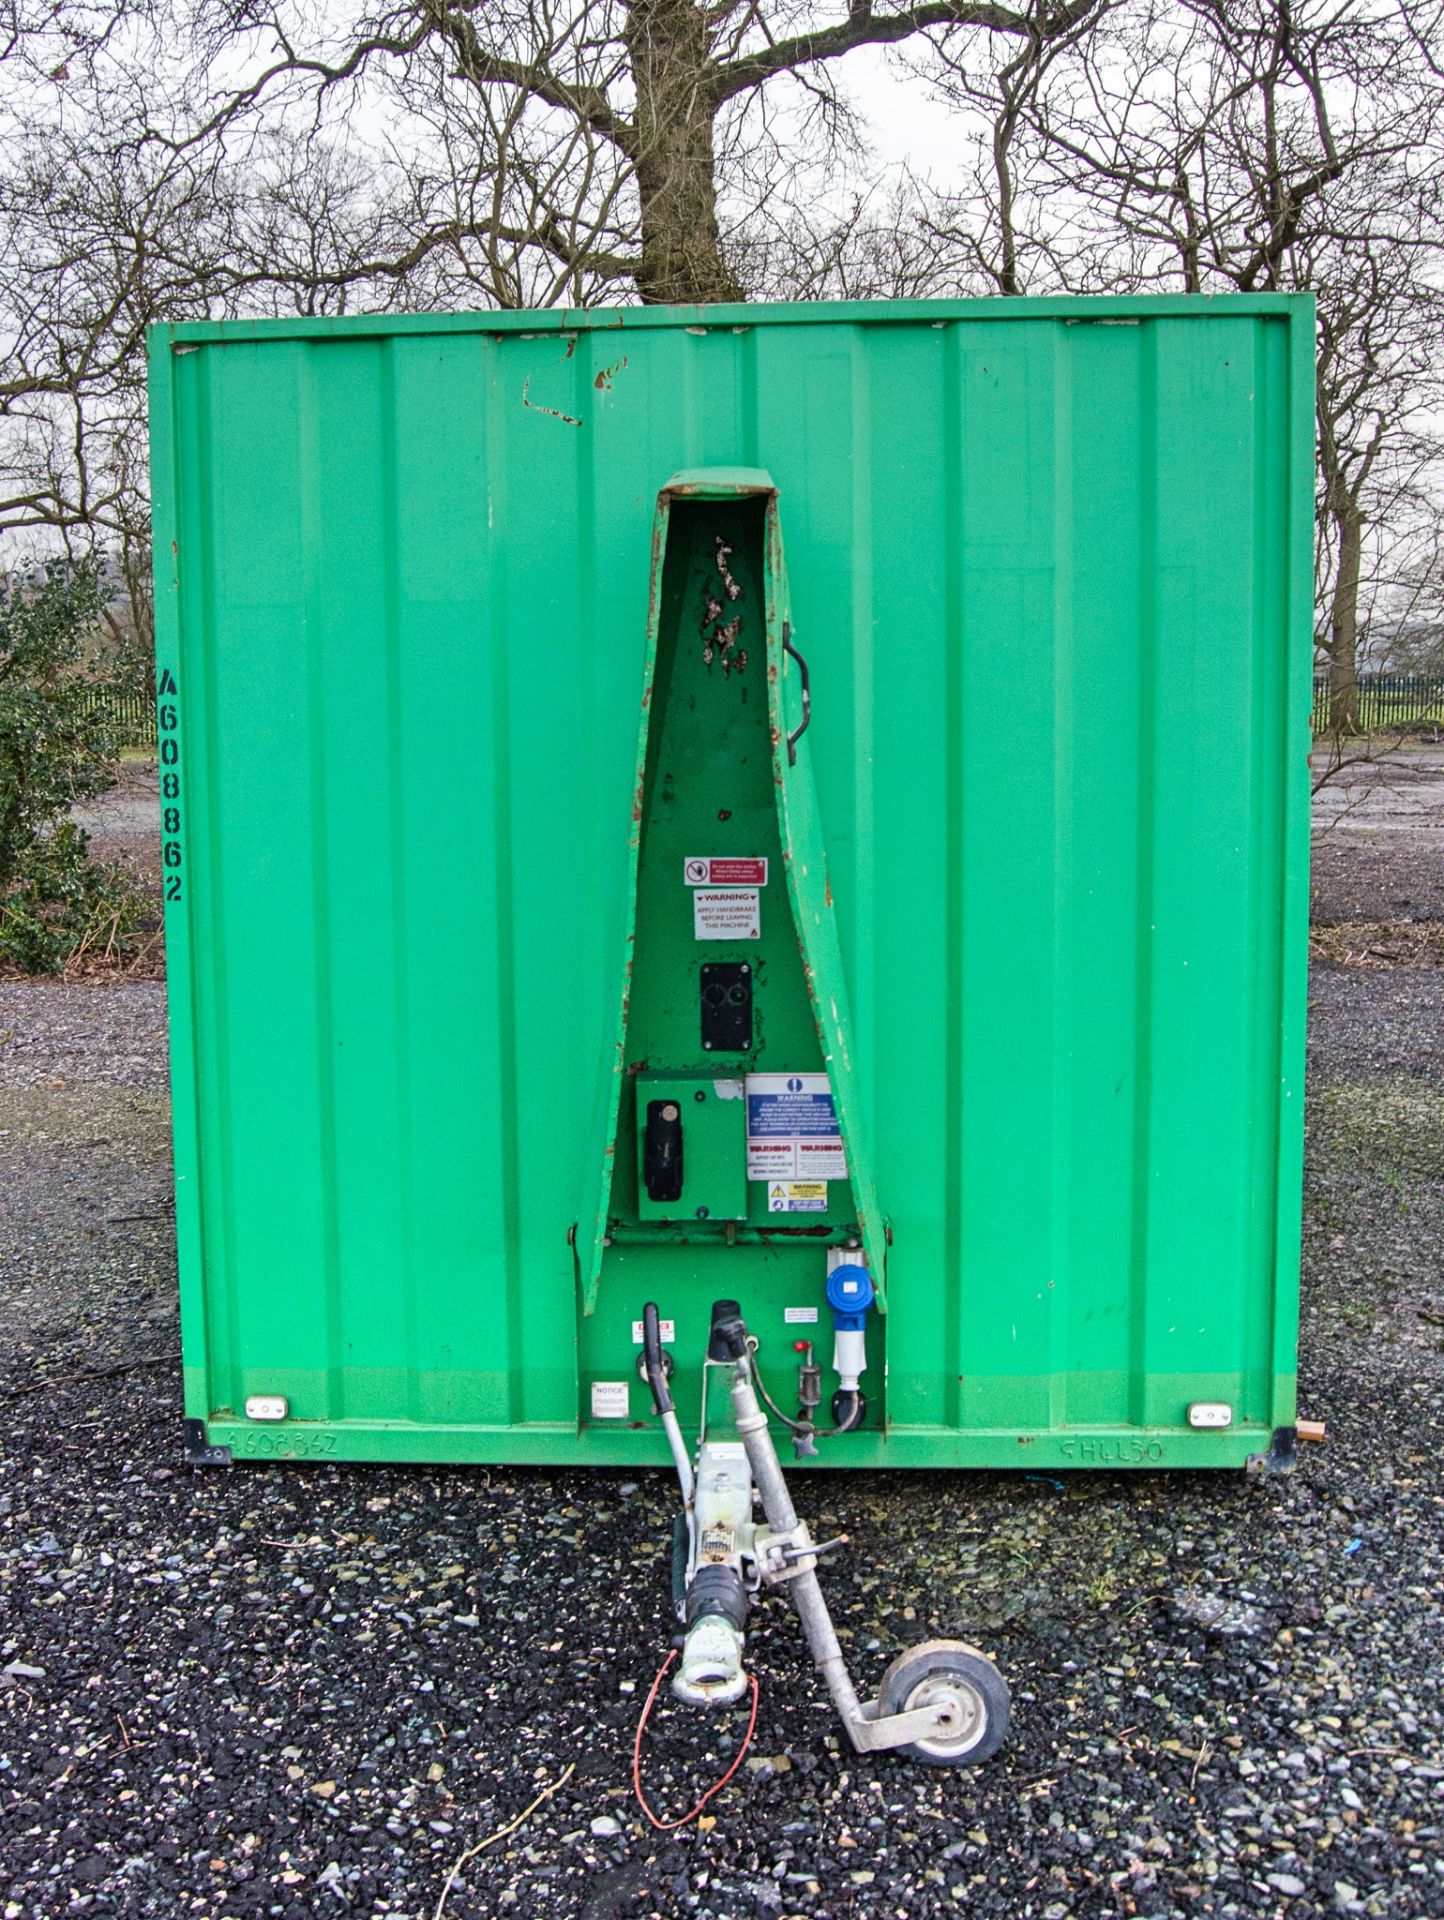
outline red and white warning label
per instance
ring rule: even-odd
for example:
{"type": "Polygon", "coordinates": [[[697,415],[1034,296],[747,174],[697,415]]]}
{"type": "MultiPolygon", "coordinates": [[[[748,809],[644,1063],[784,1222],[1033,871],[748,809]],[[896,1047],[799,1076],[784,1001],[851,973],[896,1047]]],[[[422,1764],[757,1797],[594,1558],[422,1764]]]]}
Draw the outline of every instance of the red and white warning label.
{"type": "Polygon", "coordinates": [[[734,857],[694,856],[684,859],[684,879],[688,885],[712,887],[764,887],[768,880],[768,860],[764,857],[734,857]]]}
{"type": "Polygon", "coordinates": [[[711,888],[697,887],[692,894],[694,913],[694,937],[699,940],[756,940],[760,938],[759,890],[755,888],[711,888]]]}

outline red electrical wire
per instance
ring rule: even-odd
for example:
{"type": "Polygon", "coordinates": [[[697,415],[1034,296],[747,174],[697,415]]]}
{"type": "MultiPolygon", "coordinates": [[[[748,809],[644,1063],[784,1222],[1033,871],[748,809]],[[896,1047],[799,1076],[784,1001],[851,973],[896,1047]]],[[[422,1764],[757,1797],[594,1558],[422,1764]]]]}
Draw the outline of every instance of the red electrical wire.
{"type": "Polygon", "coordinates": [[[638,1803],[655,1829],[666,1832],[682,1827],[698,1816],[706,1805],[734,1776],[747,1752],[756,1724],[759,1700],[759,1683],[755,1673],[751,1678],[751,1711],[746,1731],[737,1754],[729,1768],[686,1814],[675,1820],[660,1820],[647,1802],[641,1783],[641,1752],[643,1736],[660,1686],[677,1655],[675,1648],[666,1657],[653,1682],[637,1726],[633,1756],[633,1786],[638,1803]]]}

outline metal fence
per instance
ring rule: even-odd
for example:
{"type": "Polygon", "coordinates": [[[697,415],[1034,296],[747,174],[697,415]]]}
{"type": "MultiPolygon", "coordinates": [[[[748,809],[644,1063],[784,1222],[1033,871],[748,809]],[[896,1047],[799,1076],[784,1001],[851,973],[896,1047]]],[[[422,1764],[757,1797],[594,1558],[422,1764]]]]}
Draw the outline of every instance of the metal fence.
{"type": "Polygon", "coordinates": [[[108,689],[96,688],[89,694],[87,704],[90,710],[102,710],[116,731],[122,749],[154,749],[157,741],[156,709],[153,698],[144,694],[124,694],[108,689]]]}
{"type": "MultiPolygon", "coordinates": [[[[1358,676],[1358,705],[1357,724],[1360,730],[1444,726],[1444,675],[1425,675],[1366,673],[1358,676]]],[[[1313,685],[1312,726],[1314,733],[1328,732],[1331,724],[1331,705],[1328,678],[1316,675],[1313,685]]]]}

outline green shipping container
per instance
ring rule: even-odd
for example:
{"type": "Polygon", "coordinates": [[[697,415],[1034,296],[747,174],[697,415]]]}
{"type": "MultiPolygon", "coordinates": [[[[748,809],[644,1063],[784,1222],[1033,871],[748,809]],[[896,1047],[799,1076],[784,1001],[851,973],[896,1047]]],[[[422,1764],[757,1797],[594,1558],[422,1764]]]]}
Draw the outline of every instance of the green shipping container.
{"type": "Polygon", "coordinates": [[[684,1420],[696,1404],[712,1299],[739,1300],[778,1403],[794,1394],[798,1341],[815,1340],[829,1398],[828,1257],[870,1267],[863,1426],[820,1445],[823,1463],[852,1466],[1231,1466],[1287,1456],[1294,1417],[1305,1001],[1311,604],[1313,316],[1306,297],[643,309],[182,325],[151,340],[160,742],[186,1404],[192,1457],[663,1464],[670,1457],[636,1370],[643,1302],[658,1302],[684,1420]]]}

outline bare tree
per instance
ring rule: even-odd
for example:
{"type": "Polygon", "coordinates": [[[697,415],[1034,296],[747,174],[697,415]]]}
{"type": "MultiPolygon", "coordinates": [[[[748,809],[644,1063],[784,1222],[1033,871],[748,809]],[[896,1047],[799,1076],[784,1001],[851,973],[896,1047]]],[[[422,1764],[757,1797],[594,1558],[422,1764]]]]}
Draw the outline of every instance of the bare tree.
{"type": "Polygon", "coordinates": [[[1444,519],[1436,510],[1420,528],[1414,551],[1380,597],[1380,631],[1376,636],[1381,664],[1388,670],[1404,674],[1444,677],[1444,519]]]}
{"type": "Polygon", "coordinates": [[[927,0],[897,7],[852,0],[841,18],[808,0],[497,0],[485,7],[445,0],[407,0],[336,32],[316,31],[300,0],[265,15],[217,11],[199,45],[210,101],[189,138],[235,137],[261,117],[308,109],[317,123],[385,114],[401,172],[408,136],[420,132],[432,205],[415,196],[416,245],[492,251],[495,298],[579,299],[620,282],[646,302],[740,299],[745,290],[729,262],[721,210],[729,189],[757,179],[759,155],[766,164],[761,197],[772,198],[802,149],[814,156],[847,128],[848,114],[833,78],[840,62],[862,47],[898,47],[939,29],[1030,46],[1072,30],[1100,0],[1004,6],[985,0],[927,0]]]}
{"type": "Polygon", "coordinates": [[[817,208],[788,209],[782,219],[772,221],[762,209],[731,239],[730,254],[742,280],[759,297],[788,301],[833,300],[922,299],[956,293],[972,269],[954,238],[923,218],[921,193],[906,176],[894,185],[856,194],[839,211],[825,202],[817,208]]]}
{"type": "Polygon", "coordinates": [[[1366,182],[1368,200],[1346,242],[1330,232],[1300,250],[1319,292],[1317,407],[1319,478],[1319,641],[1329,674],[1331,731],[1351,734],[1358,726],[1358,670],[1372,608],[1397,602],[1423,540],[1437,529],[1440,448],[1434,414],[1444,389],[1438,353],[1444,334],[1444,295],[1424,255],[1438,252],[1439,212],[1432,186],[1426,203],[1378,201],[1378,182],[1366,182]]]}
{"type": "MultiPolygon", "coordinates": [[[[10,165],[0,176],[0,262],[4,319],[0,348],[0,529],[11,555],[63,552],[74,558],[102,555],[106,618],[116,643],[146,657],[150,636],[148,479],[145,454],[145,329],[158,321],[274,309],[300,286],[312,306],[339,276],[327,248],[320,191],[304,206],[287,202],[283,190],[294,178],[253,173],[244,180],[213,156],[145,149],[128,155],[97,146],[87,125],[19,128],[10,146],[10,165]]],[[[357,221],[348,244],[366,236],[365,221],[357,221]]],[[[311,154],[312,187],[325,183],[311,154]]]]}
{"type": "Polygon", "coordinates": [[[143,615],[145,490],[140,362],[143,327],[152,319],[377,307],[591,304],[601,301],[910,295],[968,290],[1276,289],[1318,284],[1321,304],[1322,637],[1346,712],[1366,589],[1390,576],[1393,529],[1422,515],[1437,328],[1440,28],[1435,0],[1173,0],[846,0],[470,0],[353,0],[358,12],[282,0],[236,6],[222,0],[6,0],[0,55],[11,81],[0,102],[0,532],[104,547],[143,615]],[[909,177],[856,189],[863,139],[842,87],[851,55],[884,53],[955,102],[966,189],[932,205],[909,177]]]}
{"type": "Polygon", "coordinates": [[[1036,1],[928,0],[905,6],[850,0],[844,14],[806,0],[403,0],[353,12],[289,0],[237,7],[224,0],[8,0],[0,25],[0,385],[0,534],[79,551],[99,546],[124,590],[113,611],[117,626],[148,636],[142,340],[148,323],[181,318],[374,307],[589,304],[605,299],[715,302],[755,289],[919,291],[938,246],[894,216],[891,228],[817,215],[830,161],[859,162],[858,129],[836,80],[849,53],[917,44],[946,29],[952,48],[999,39],[1030,49],[1092,12],[1101,0],[1070,0],[1042,17],[1036,1]],[[913,267],[890,272],[890,237],[912,247],[913,267]]]}
{"type": "Polygon", "coordinates": [[[77,557],[98,549],[118,559],[122,595],[107,604],[117,632],[149,634],[143,356],[145,326],[181,305],[205,305],[192,267],[177,278],[149,244],[160,228],[203,219],[203,183],[167,170],[144,172],[96,156],[85,138],[58,131],[49,138],[17,142],[12,165],[0,181],[0,268],[5,290],[4,352],[0,359],[0,524],[12,552],[30,547],[77,557]]]}
{"type": "MultiPolygon", "coordinates": [[[[1367,0],[1123,0],[1080,33],[1055,37],[992,75],[1005,151],[1028,178],[1036,228],[1027,243],[1057,284],[1076,290],[1316,291],[1319,304],[1319,647],[1330,668],[1334,725],[1354,728],[1362,595],[1390,572],[1384,548],[1409,519],[1430,460],[1429,411],[1439,393],[1444,232],[1444,20],[1437,5],[1367,0]]],[[[1016,271],[1012,175],[998,175],[994,199],[997,280],[1016,271]]],[[[988,88],[962,82],[954,65],[947,84],[975,105],[988,88]]]]}
{"type": "Polygon", "coordinates": [[[983,43],[948,26],[930,33],[929,57],[914,61],[914,72],[969,119],[981,121],[982,139],[961,143],[960,158],[968,178],[962,188],[944,194],[920,222],[938,243],[952,239],[963,252],[965,284],[976,281],[987,291],[1013,296],[1029,291],[1035,275],[1045,287],[1057,285],[1082,236],[1054,189],[1054,180],[1039,175],[1044,192],[1037,192],[1027,151],[1030,126],[1036,125],[1047,87],[1099,33],[1103,18],[1120,0],[1101,0],[1092,8],[1065,7],[1056,0],[1026,0],[1023,31],[1007,41],[997,37],[983,43]]]}

